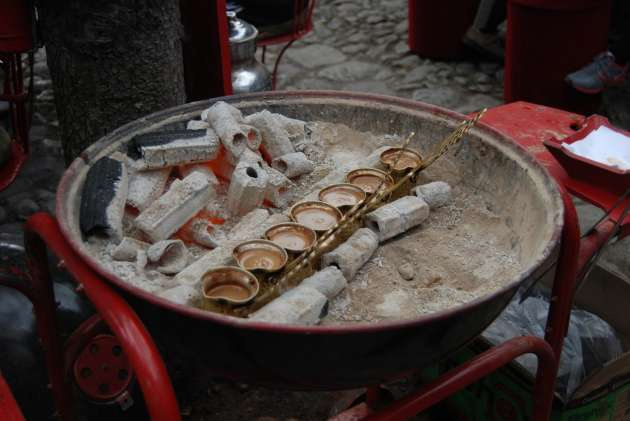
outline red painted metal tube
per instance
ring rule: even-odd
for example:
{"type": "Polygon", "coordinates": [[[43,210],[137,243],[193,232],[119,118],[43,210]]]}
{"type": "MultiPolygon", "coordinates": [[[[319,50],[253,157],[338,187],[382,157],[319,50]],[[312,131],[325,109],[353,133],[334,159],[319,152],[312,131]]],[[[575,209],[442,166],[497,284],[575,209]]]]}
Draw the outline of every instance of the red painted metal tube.
{"type": "Polygon", "coordinates": [[[66,268],[83,288],[83,290],[105,322],[120,341],[136,373],[151,419],[155,421],[176,421],[181,419],[178,405],[170,379],[165,366],[152,338],[142,322],[128,304],[108,286],[77,256],[63,236],[55,219],[48,214],[39,213],[32,216],[25,225],[25,244],[27,248],[31,267],[37,275],[48,263],[44,257],[47,245],[64,263],[66,268]],[[39,257],[34,261],[31,257],[39,257]]]}
{"type": "MultiPolygon", "coordinates": [[[[590,260],[605,244],[611,236],[615,234],[615,223],[609,220],[601,222],[592,233],[580,240],[580,231],[577,214],[570,195],[561,187],[565,211],[561,253],[558,260],[556,276],[553,284],[549,314],[547,321],[545,339],[552,347],[555,355],[560,356],[562,351],[563,343],[567,333],[575,291],[578,284],[580,275],[590,260]]],[[[558,372],[559,356],[554,369],[554,374],[558,372]]],[[[553,376],[551,388],[555,382],[555,375],[553,376]]]]}
{"type": "Polygon", "coordinates": [[[25,228],[24,240],[29,278],[29,285],[34,312],[38,336],[41,342],[45,361],[50,381],[51,390],[60,418],[65,421],[76,421],[76,409],[71,386],[64,370],[62,341],[59,335],[56,313],[56,305],[54,297],[53,284],[48,265],[48,257],[45,243],[40,238],[35,231],[29,228],[29,222],[26,223],[25,228]]]}
{"type": "Polygon", "coordinates": [[[581,240],[579,253],[577,261],[578,273],[581,273],[592,257],[604,247],[610,238],[616,233],[617,227],[614,221],[610,220],[605,220],[600,223],[590,234],[581,240]]]}
{"type": "Polygon", "coordinates": [[[400,400],[388,407],[365,417],[360,421],[401,421],[406,420],[436,404],[442,400],[507,364],[519,356],[528,353],[534,353],[538,358],[538,365],[536,387],[533,405],[533,420],[545,420],[549,418],[553,397],[553,390],[548,388],[550,383],[553,387],[553,382],[548,381],[549,376],[555,377],[554,365],[555,361],[553,351],[547,342],[540,338],[527,336],[512,339],[481,354],[464,364],[454,369],[428,384],[410,396],[400,400]]]}
{"type": "Polygon", "coordinates": [[[18,405],[13,396],[9,387],[0,372],[0,415],[2,416],[2,420],[7,421],[26,421],[18,405]]]}

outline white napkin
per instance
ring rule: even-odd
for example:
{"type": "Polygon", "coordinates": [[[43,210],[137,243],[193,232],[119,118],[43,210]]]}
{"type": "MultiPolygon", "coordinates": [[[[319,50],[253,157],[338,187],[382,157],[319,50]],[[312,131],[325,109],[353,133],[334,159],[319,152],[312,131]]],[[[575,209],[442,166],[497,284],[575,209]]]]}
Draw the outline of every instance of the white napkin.
{"type": "Polygon", "coordinates": [[[563,143],[561,146],[575,154],[603,164],[623,170],[630,170],[630,137],[623,135],[604,126],[602,126],[587,135],[584,139],[578,141],[571,144],[563,143]]]}

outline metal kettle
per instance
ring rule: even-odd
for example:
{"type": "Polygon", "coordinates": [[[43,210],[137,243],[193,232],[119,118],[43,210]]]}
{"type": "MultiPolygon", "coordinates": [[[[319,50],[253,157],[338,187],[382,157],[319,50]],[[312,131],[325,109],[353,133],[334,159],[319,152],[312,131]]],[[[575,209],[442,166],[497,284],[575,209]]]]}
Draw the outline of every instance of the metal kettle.
{"type": "Polygon", "coordinates": [[[231,53],[232,71],[231,75],[233,91],[234,94],[272,90],[272,76],[265,66],[255,59],[256,45],[256,41],[258,34],[258,30],[252,25],[238,18],[235,11],[228,11],[230,49],[231,53]]]}

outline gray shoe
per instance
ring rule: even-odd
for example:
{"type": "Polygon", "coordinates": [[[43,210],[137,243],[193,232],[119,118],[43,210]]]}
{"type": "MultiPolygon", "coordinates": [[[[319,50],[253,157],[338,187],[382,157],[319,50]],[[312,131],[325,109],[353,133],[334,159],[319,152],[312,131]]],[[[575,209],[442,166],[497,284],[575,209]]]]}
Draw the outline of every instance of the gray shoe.
{"type": "Polygon", "coordinates": [[[498,34],[488,34],[480,31],[474,27],[470,27],[467,31],[462,40],[464,44],[474,49],[483,54],[494,58],[498,60],[503,60],[505,54],[502,37],[498,34]]]}
{"type": "Polygon", "coordinates": [[[616,63],[614,55],[610,52],[606,52],[600,54],[589,64],[577,71],[569,74],[565,80],[575,89],[583,93],[590,94],[596,94],[602,92],[605,87],[622,85],[628,72],[629,65],[622,66],[616,63]]]}

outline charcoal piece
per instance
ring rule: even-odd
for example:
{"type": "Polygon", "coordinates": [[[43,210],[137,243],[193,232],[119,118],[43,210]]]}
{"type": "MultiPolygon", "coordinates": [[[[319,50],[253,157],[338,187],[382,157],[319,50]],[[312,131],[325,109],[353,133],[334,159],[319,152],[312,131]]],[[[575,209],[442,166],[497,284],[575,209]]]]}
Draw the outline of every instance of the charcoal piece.
{"type": "Polygon", "coordinates": [[[179,139],[191,139],[204,136],[206,132],[205,128],[200,130],[190,130],[153,132],[141,134],[134,137],[128,144],[127,155],[135,160],[142,158],[142,148],[152,146],[165,145],[179,139]]]}
{"type": "Polygon", "coordinates": [[[103,157],[93,164],[88,171],[81,195],[80,216],[80,228],[83,235],[88,236],[100,236],[113,238],[117,241],[122,241],[122,221],[128,190],[128,176],[126,167],[122,162],[108,157],[103,157]]]}
{"type": "Polygon", "coordinates": [[[192,163],[209,161],[215,159],[219,152],[220,142],[213,130],[178,130],[171,131],[147,133],[134,137],[128,145],[127,155],[138,162],[143,169],[154,169],[192,163]]]}

